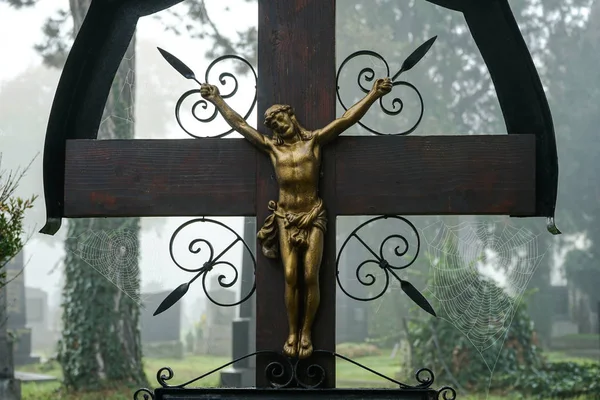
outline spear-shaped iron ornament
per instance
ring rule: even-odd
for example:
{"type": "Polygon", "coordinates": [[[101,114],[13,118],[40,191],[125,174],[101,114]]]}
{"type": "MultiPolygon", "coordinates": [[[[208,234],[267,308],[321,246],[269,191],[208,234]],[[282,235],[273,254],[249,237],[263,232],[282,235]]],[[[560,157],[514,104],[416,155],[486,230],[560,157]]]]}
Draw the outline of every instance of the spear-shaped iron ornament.
{"type": "Polygon", "coordinates": [[[198,81],[192,69],[185,64],[179,59],[167,51],[158,47],[157,48],[158,50],[168,63],[177,71],[183,76],[187,79],[193,80],[201,86],[201,82],[198,81]]]}
{"type": "Polygon", "coordinates": [[[438,36],[434,36],[425,42],[421,45],[406,58],[401,67],[399,71],[392,77],[392,81],[396,81],[396,80],[402,73],[410,70],[425,56],[436,40],[438,36]]]}

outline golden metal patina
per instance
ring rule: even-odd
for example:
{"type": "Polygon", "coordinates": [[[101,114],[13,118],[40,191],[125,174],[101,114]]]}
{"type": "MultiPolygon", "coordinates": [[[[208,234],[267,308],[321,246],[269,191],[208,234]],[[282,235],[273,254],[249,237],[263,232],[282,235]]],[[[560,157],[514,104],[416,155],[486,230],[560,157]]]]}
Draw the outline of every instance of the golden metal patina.
{"type": "Polygon", "coordinates": [[[282,258],[285,278],[285,303],[288,315],[289,335],[282,350],[288,357],[308,358],[313,352],[311,336],[312,325],[320,303],[319,274],[327,222],[324,204],[318,195],[318,188],[322,146],[330,142],[361,119],[375,101],[391,91],[393,82],[388,78],[376,80],[370,92],[360,101],[346,111],[343,116],[320,129],[311,132],[300,125],[289,105],[274,105],[266,111],[264,124],[273,131],[273,137],[266,137],[254,129],[237,113],[226,104],[215,85],[201,84],[201,96],[214,104],[229,125],[260,150],[268,154],[274,167],[279,187],[279,200],[269,202],[268,207],[272,213],[265,221],[257,236],[261,244],[263,254],[270,258],[282,258]],[[298,286],[298,267],[303,266],[303,277],[306,290],[303,297],[305,313],[301,326],[299,317],[300,297],[298,286]]]}

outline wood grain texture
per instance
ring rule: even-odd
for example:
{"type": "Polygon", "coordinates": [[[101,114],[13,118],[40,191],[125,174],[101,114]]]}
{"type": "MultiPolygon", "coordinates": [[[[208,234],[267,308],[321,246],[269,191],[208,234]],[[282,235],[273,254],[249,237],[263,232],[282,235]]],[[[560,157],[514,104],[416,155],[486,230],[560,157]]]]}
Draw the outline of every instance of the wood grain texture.
{"type": "Polygon", "coordinates": [[[338,140],[336,148],[336,188],[338,195],[335,207],[341,215],[377,215],[390,214],[413,215],[471,215],[484,214],[493,215],[534,216],[536,212],[536,175],[535,164],[536,144],[534,135],[483,135],[475,136],[348,137],[338,140]]]}
{"type": "MultiPolygon", "coordinates": [[[[258,57],[258,105],[259,127],[262,133],[272,135],[262,124],[262,117],[267,108],[274,104],[288,104],[292,106],[300,123],[310,130],[324,126],[336,118],[335,79],[335,0],[259,0],[258,57]]],[[[257,318],[256,350],[280,350],[288,334],[287,318],[284,303],[284,278],[280,263],[265,259],[257,248],[256,296],[257,318]]],[[[334,246],[326,245],[321,268],[321,303],[313,328],[314,348],[333,351],[335,347],[335,211],[330,207],[335,193],[334,181],[335,177],[332,148],[323,155],[324,176],[328,176],[327,185],[322,182],[320,195],[324,200],[329,220],[326,240],[334,246]]],[[[262,224],[268,213],[267,204],[269,200],[276,200],[277,188],[273,170],[267,157],[260,156],[257,163],[259,182],[257,189],[258,223],[262,224]]],[[[335,387],[335,359],[329,356],[319,356],[316,360],[327,372],[325,387],[335,387]]],[[[256,387],[269,387],[265,378],[264,369],[272,359],[258,356],[256,367],[256,387]]]]}
{"type": "Polygon", "coordinates": [[[65,217],[195,216],[222,216],[237,215],[250,216],[255,215],[256,205],[256,170],[247,166],[256,164],[256,152],[244,139],[210,139],[190,140],[71,140],[67,141],[65,184],[65,217]]]}
{"type": "MultiPolygon", "coordinates": [[[[324,156],[321,191],[330,215],[366,215],[399,214],[405,215],[490,214],[535,216],[535,139],[533,135],[486,135],[479,136],[343,137],[328,148],[324,156]]],[[[67,146],[65,211],[67,217],[174,216],[195,216],[256,215],[258,204],[259,223],[268,215],[265,201],[276,198],[277,192],[273,169],[266,156],[259,154],[243,139],[201,139],[197,140],[69,140],[67,146]],[[257,192],[264,193],[262,202],[256,203],[257,192]],[[256,163],[260,164],[258,170],[246,167],[256,163]]]]}

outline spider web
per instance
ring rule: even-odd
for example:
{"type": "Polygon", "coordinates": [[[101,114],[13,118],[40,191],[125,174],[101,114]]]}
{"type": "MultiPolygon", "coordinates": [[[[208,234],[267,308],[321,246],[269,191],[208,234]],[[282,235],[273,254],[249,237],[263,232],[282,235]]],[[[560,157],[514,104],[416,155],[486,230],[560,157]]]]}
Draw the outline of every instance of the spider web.
{"type": "Polygon", "coordinates": [[[89,230],[79,236],[66,239],[77,242],[73,253],[90,266],[140,306],[143,306],[139,288],[140,272],[139,265],[140,249],[137,231],[122,229],[109,231],[101,230],[89,230]]]}
{"type": "MultiPolygon", "coordinates": [[[[122,229],[97,229],[84,232],[78,236],[66,239],[76,242],[74,254],[100,274],[141,307],[143,306],[140,290],[141,271],[140,266],[140,250],[139,237],[141,233],[134,230],[122,229]]],[[[124,134],[134,134],[136,101],[135,97],[136,87],[134,66],[136,57],[134,51],[128,51],[124,56],[112,86],[99,127],[98,139],[122,139],[124,134]]]]}
{"type": "Polygon", "coordinates": [[[541,234],[536,234],[522,227],[517,227],[506,224],[502,226],[484,221],[470,221],[451,226],[439,221],[423,230],[425,241],[430,256],[433,275],[433,284],[428,285],[427,289],[438,301],[442,309],[437,311],[440,318],[451,324],[465,336],[477,350],[491,372],[493,372],[503,346],[493,347],[496,342],[505,340],[512,321],[529,282],[549,248],[540,248],[537,238],[541,234]]]}
{"type": "Polygon", "coordinates": [[[100,123],[100,132],[104,132],[112,137],[115,133],[117,126],[130,125],[132,129],[135,125],[135,106],[136,102],[135,95],[136,89],[135,74],[135,70],[127,66],[135,66],[136,57],[134,53],[129,56],[125,53],[117,74],[118,79],[122,81],[122,85],[118,88],[113,83],[107,104],[107,108],[100,123]],[[110,100],[111,97],[116,100],[113,106],[110,100]],[[126,68],[126,73],[121,72],[126,68]]]}

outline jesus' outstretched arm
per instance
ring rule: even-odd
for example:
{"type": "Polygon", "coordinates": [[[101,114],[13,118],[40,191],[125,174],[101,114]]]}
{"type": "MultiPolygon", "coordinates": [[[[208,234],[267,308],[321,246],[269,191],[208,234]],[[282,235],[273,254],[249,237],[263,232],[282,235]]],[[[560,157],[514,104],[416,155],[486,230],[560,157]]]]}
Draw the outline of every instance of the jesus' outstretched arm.
{"type": "Polygon", "coordinates": [[[393,84],[389,78],[385,78],[376,80],[370,92],[361,100],[346,111],[343,116],[335,120],[320,130],[316,131],[316,137],[320,144],[325,144],[334,139],[350,127],[358,122],[366,113],[375,101],[391,91],[393,84]]]}
{"type": "Polygon", "coordinates": [[[217,87],[206,83],[201,85],[201,93],[202,97],[213,104],[221,114],[225,120],[233,129],[239,133],[253,145],[264,152],[268,152],[269,147],[268,146],[264,136],[252,127],[236,112],[227,104],[221,96],[217,87]]]}

